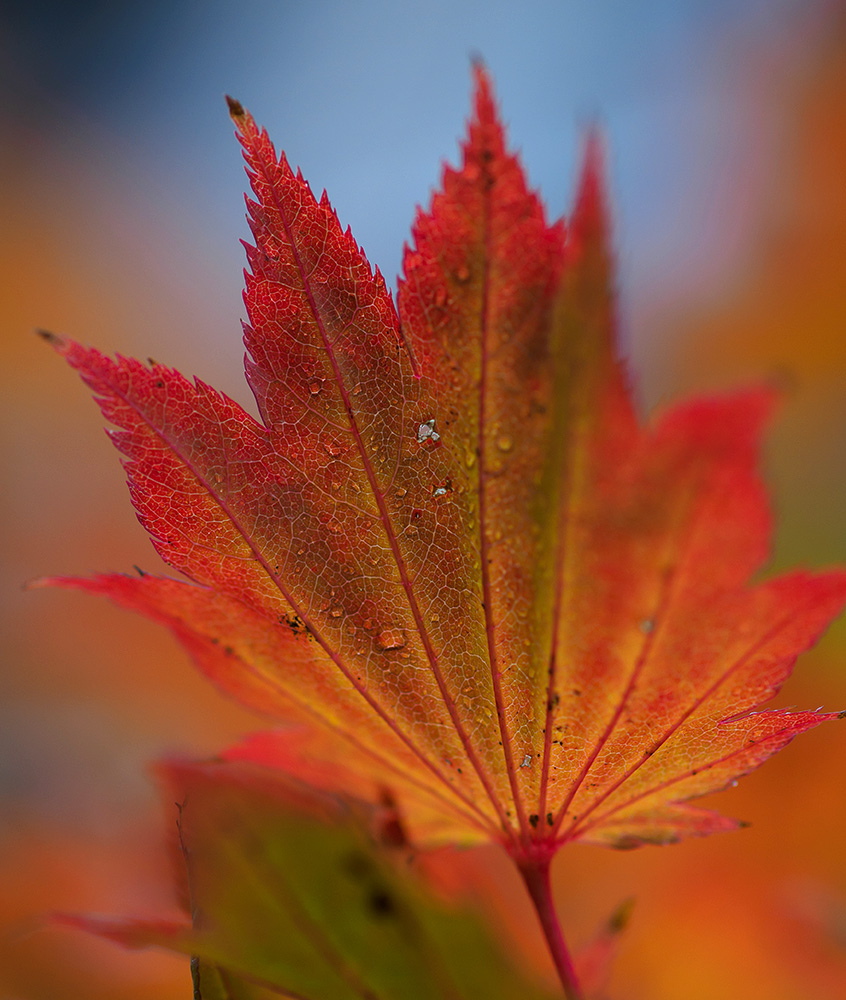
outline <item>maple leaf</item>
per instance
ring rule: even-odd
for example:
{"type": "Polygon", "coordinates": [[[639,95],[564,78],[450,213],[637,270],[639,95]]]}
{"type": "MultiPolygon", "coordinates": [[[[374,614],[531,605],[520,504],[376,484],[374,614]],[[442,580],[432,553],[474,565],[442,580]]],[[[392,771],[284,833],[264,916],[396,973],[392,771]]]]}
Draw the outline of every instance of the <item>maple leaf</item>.
{"type": "Polygon", "coordinates": [[[161,365],[120,359],[54,337],[55,345],[94,391],[124,459],[134,505],[163,559],[194,582],[116,575],[51,581],[108,596],[171,627],[203,671],[228,693],[271,717],[303,723],[303,730],[260,736],[229,754],[291,769],[316,784],[368,794],[390,788],[414,840],[494,838],[511,850],[539,907],[550,857],[561,843],[576,840],[623,847],[734,828],[738,823],[687,801],[725,787],[801,733],[836,713],[759,711],[846,600],[846,573],[797,573],[750,585],[767,556],[771,526],[765,493],[756,471],[758,442],[773,399],[765,389],[688,401],[641,425],[617,351],[609,242],[598,141],[591,139],[570,223],[550,224],[505,143],[485,71],[477,67],[475,107],[460,169],[445,169],[442,188],[416,220],[396,303],[324,196],[318,199],[238,104],[230,103],[256,200],[247,200],[254,245],[248,245],[246,371],[261,417],[257,421],[230,399],[161,365]]]}

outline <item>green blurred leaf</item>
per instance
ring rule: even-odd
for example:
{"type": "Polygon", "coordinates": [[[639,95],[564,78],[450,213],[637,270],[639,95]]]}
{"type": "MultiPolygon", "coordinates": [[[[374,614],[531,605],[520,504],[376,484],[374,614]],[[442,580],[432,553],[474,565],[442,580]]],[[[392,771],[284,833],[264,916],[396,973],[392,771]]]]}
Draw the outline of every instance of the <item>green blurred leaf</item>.
{"type": "Polygon", "coordinates": [[[220,763],[169,767],[166,772],[169,789],[180,799],[180,842],[186,864],[194,927],[159,921],[111,921],[87,917],[75,923],[132,947],[158,945],[195,956],[195,995],[202,1000],[262,1000],[279,995],[307,1000],[514,1000],[546,1000],[550,995],[515,969],[501,945],[494,940],[478,914],[450,907],[431,893],[411,871],[403,852],[376,844],[379,811],[360,802],[318,792],[248,765],[220,763]]]}
{"type": "Polygon", "coordinates": [[[194,992],[194,1000],[275,1000],[284,995],[275,990],[269,990],[251,983],[230,971],[202,961],[195,956],[191,963],[194,992]]]}

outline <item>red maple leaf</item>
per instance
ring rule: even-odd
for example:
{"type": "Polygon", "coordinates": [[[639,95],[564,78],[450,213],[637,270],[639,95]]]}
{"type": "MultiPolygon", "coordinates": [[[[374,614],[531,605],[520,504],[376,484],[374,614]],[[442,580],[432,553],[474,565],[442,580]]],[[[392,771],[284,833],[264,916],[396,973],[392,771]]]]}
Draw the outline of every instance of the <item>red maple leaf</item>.
{"type": "Polygon", "coordinates": [[[590,141],[572,218],[550,226],[515,157],[507,151],[485,72],[477,68],[475,108],[460,170],[448,169],[429,211],[418,213],[395,308],[385,284],[323,197],[319,201],[238,104],[231,104],[255,197],[247,206],[255,245],[248,245],[246,375],[261,414],[258,422],[232,400],[161,365],[107,357],[66,340],[54,342],[95,393],[127,468],[133,504],[163,558],[192,581],[114,575],[53,581],[108,596],[171,627],[206,675],[230,694],[271,717],[304,723],[302,729],[260,736],[229,754],[283,766],[321,785],[367,794],[388,788],[415,840],[495,838],[514,855],[540,908],[549,859],[566,840],[628,846],[733,828],[737,823],[686,801],[723,788],[832,712],[759,711],[846,600],[846,573],[798,573],[749,585],[767,555],[772,524],[755,457],[772,396],[764,389],[685,402],[645,424],[638,423],[615,343],[613,295],[598,143],[590,141]]]}

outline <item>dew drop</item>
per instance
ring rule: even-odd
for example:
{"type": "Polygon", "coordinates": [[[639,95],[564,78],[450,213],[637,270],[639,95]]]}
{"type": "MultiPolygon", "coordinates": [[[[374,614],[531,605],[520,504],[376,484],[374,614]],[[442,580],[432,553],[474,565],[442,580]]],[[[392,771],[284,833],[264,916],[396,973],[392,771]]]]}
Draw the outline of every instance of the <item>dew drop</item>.
{"type": "Polygon", "coordinates": [[[498,449],[503,452],[510,452],[513,447],[513,439],[507,435],[502,435],[497,438],[496,444],[498,449]]]}
{"type": "Polygon", "coordinates": [[[446,304],[447,298],[446,290],[443,286],[439,286],[436,290],[434,296],[434,302],[437,307],[442,307],[446,304]]]}
{"type": "Polygon", "coordinates": [[[405,497],[408,491],[404,488],[399,488],[396,492],[396,496],[401,499],[405,497]]]}
{"type": "Polygon", "coordinates": [[[440,438],[440,434],[435,429],[435,418],[432,418],[419,425],[417,432],[417,439],[419,443],[423,443],[429,440],[436,443],[440,438]]]}
{"type": "Polygon", "coordinates": [[[322,383],[316,379],[315,381],[311,382],[309,386],[309,390],[312,395],[316,395],[320,393],[322,387],[322,383]]]}
{"type": "Polygon", "coordinates": [[[650,634],[654,630],[655,624],[654,619],[644,619],[639,623],[639,627],[641,632],[646,635],[650,634]]]}
{"type": "Polygon", "coordinates": [[[455,277],[458,282],[463,284],[468,282],[470,279],[470,273],[469,269],[466,265],[462,265],[455,271],[455,277]]]}
{"type": "Polygon", "coordinates": [[[400,649],[406,645],[407,639],[405,634],[402,630],[394,628],[389,628],[380,632],[376,638],[376,643],[379,649],[384,651],[400,649]]]}
{"type": "Polygon", "coordinates": [[[452,492],[452,482],[448,479],[435,487],[432,492],[432,498],[438,498],[444,496],[452,492]]]}
{"type": "Polygon", "coordinates": [[[346,449],[345,443],[333,438],[324,441],[324,447],[328,454],[334,457],[341,455],[346,449]]]}
{"type": "Polygon", "coordinates": [[[527,768],[531,767],[531,763],[532,759],[531,754],[526,754],[523,759],[522,763],[520,765],[521,768],[527,768]]]}
{"type": "Polygon", "coordinates": [[[330,607],[329,612],[330,617],[335,618],[340,618],[343,614],[343,609],[339,604],[335,604],[330,607]]]}

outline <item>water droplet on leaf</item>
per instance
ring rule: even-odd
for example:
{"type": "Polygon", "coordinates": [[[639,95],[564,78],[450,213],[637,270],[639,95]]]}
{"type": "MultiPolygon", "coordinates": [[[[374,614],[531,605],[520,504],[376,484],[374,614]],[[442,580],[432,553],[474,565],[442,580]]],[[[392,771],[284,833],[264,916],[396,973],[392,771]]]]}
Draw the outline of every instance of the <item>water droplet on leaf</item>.
{"type": "Polygon", "coordinates": [[[405,634],[402,630],[394,628],[389,628],[380,632],[376,638],[376,643],[379,649],[386,651],[403,648],[406,644],[407,640],[405,634]]]}
{"type": "Polygon", "coordinates": [[[417,432],[417,439],[420,444],[430,440],[434,443],[440,439],[440,434],[435,429],[435,418],[432,418],[419,425],[417,432]]]}

